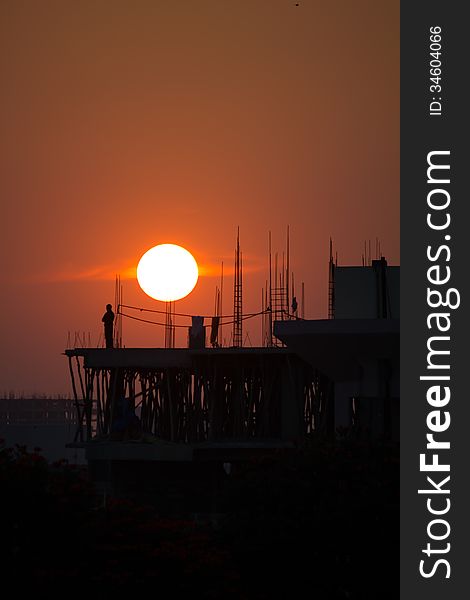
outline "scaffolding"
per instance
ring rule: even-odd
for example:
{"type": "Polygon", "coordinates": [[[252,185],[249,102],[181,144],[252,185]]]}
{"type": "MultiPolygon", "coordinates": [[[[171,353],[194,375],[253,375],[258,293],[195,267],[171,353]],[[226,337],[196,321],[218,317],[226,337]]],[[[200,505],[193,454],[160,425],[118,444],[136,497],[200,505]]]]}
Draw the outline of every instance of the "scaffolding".
{"type": "Polygon", "coordinates": [[[232,343],[233,347],[237,348],[243,346],[243,314],[242,309],[243,305],[242,296],[243,289],[242,288],[242,255],[240,251],[239,234],[239,227],[237,230],[237,238],[235,254],[234,292],[233,324],[232,343]]]}
{"type": "Polygon", "coordinates": [[[293,276],[290,272],[290,232],[287,226],[287,231],[286,252],[282,254],[282,261],[279,265],[279,254],[275,253],[273,266],[271,232],[269,232],[269,286],[267,285],[267,290],[268,301],[264,302],[269,305],[269,311],[264,328],[265,331],[264,336],[269,347],[282,347],[285,345],[273,334],[273,325],[275,321],[280,321],[296,317],[291,314],[289,283],[292,282],[292,300],[295,296],[295,292],[293,276]]]}
{"type": "Polygon", "coordinates": [[[83,443],[101,439],[116,439],[117,426],[127,414],[135,415],[139,421],[141,431],[166,442],[193,443],[226,440],[298,440],[325,427],[329,389],[329,382],[308,364],[284,348],[207,349],[203,351],[191,351],[187,349],[134,349],[111,350],[79,348],[67,351],[74,403],[77,413],[77,426],[74,443],[83,443]]]}

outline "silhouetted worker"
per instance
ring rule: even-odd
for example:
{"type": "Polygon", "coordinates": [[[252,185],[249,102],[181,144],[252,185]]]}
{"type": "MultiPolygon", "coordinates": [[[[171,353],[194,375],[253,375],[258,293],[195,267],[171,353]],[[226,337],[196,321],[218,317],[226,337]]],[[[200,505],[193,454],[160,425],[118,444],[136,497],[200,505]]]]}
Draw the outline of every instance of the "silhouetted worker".
{"type": "Polygon", "coordinates": [[[219,347],[218,338],[219,330],[220,318],[221,317],[217,316],[212,317],[211,331],[210,342],[213,348],[214,347],[219,347]]]}
{"type": "Polygon", "coordinates": [[[295,295],[292,300],[292,307],[291,305],[292,311],[295,315],[296,314],[298,307],[297,301],[295,295]]]}
{"type": "Polygon", "coordinates": [[[115,316],[112,310],[112,305],[107,303],[106,307],[106,311],[103,316],[102,321],[104,324],[104,332],[105,338],[106,348],[113,348],[113,325],[115,316]]]}

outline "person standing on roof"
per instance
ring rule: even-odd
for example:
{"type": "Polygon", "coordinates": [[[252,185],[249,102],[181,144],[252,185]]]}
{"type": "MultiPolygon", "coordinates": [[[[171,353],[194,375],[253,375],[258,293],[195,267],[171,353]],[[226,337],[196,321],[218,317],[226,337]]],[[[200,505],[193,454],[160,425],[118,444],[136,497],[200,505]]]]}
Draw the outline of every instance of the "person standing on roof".
{"type": "Polygon", "coordinates": [[[115,314],[112,310],[112,305],[107,303],[106,307],[106,311],[102,318],[102,322],[104,323],[104,331],[106,348],[113,348],[113,326],[115,314]]]}

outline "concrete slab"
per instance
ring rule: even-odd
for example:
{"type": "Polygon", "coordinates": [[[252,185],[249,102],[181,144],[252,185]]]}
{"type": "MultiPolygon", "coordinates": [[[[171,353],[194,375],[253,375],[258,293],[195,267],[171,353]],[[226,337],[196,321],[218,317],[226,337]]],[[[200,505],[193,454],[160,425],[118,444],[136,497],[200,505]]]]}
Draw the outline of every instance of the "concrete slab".
{"type": "Polygon", "coordinates": [[[134,441],[121,442],[101,441],[94,441],[86,444],[85,449],[85,456],[88,461],[100,460],[119,461],[189,461],[193,460],[193,450],[191,446],[183,444],[179,444],[161,441],[148,442],[134,441]]]}

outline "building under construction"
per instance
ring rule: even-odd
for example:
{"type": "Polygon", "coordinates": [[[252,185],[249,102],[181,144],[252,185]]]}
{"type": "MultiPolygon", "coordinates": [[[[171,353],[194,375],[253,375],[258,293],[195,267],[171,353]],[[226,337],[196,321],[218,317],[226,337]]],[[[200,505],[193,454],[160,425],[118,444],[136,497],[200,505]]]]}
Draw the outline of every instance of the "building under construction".
{"type": "Polygon", "coordinates": [[[66,350],[77,417],[77,428],[72,445],[84,446],[89,464],[100,479],[118,465],[148,462],[229,462],[278,449],[299,447],[311,435],[334,436],[343,431],[373,436],[396,437],[398,401],[398,267],[388,267],[385,260],[369,261],[361,267],[338,267],[330,251],[329,320],[309,321],[297,316],[297,307],[288,301],[295,300],[293,287],[289,294],[289,249],[279,265],[276,254],[272,270],[270,250],[269,284],[263,292],[263,307],[259,314],[263,320],[264,346],[255,349],[243,345],[242,281],[242,262],[238,235],[235,258],[234,296],[231,347],[222,347],[218,342],[218,327],[224,323],[220,314],[211,323],[211,347],[205,348],[206,335],[202,317],[195,318],[188,334],[188,348],[174,348],[174,315],[168,306],[166,313],[165,348],[74,348],[66,350]]]}
{"type": "Polygon", "coordinates": [[[383,256],[372,261],[370,251],[364,255],[362,266],[339,266],[333,259],[333,253],[330,245],[328,308],[328,320],[301,320],[276,322],[274,328],[275,335],[293,352],[313,366],[332,383],[331,410],[334,414],[335,432],[369,438],[399,439],[399,402],[400,390],[399,327],[400,319],[399,267],[389,266],[383,256]]]}

